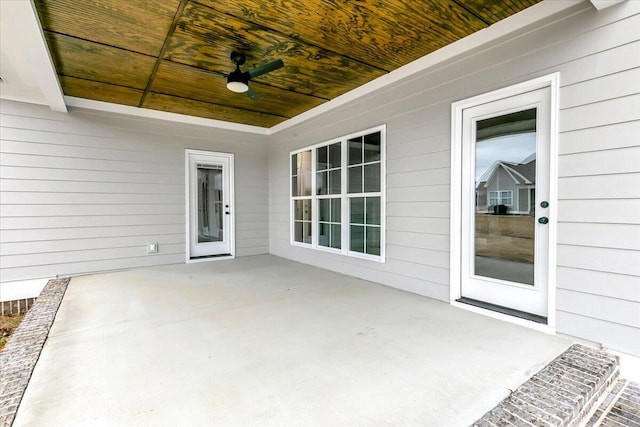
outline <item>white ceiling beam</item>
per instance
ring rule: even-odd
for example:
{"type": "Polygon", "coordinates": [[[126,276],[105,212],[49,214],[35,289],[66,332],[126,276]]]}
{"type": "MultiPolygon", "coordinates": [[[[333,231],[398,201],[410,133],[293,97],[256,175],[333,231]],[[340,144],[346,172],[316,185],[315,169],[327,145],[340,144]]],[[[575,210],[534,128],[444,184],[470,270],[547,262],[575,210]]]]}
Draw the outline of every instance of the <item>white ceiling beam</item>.
{"type": "Polygon", "coordinates": [[[0,5],[0,51],[2,58],[2,80],[0,94],[2,98],[48,105],[53,111],[67,112],[62,90],[55,69],[38,17],[33,0],[17,0],[7,1],[1,0],[0,5]]]}
{"type": "Polygon", "coordinates": [[[593,6],[599,11],[604,9],[626,1],[627,0],[590,0],[593,6]]]}

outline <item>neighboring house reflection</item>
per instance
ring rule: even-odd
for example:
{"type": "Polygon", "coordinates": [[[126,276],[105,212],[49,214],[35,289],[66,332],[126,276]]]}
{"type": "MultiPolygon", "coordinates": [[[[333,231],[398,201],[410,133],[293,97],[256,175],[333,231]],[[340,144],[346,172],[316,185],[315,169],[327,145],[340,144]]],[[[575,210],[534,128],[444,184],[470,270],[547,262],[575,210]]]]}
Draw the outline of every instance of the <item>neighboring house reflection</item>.
{"type": "Polygon", "coordinates": [[[483,213],[533,215],[535,207],[535,178],[536,164],[535,153],[519,163],[515,163],[503,161],[496,161],[479,179],[476,183],[476,212],[483,213]]]}

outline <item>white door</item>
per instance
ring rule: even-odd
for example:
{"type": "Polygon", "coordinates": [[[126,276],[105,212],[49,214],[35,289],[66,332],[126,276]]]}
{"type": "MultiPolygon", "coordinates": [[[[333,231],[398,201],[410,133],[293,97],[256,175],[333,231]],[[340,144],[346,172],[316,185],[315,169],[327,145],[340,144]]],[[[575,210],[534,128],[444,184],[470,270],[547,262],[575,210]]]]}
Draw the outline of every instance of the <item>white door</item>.
{"type": "Polygon", "coordinates": [[[545,323],[548,313],[549,225],[550,201],[550,149],[551,89],[547,87],[465,108],[462,113],[462,146],[461,255],[461,301],[510,314],[545,323]]]}
{"type": "Polygon", "coordinates": [[[232,182],[233,154],[211,153],[199,151],[187,150],[187,166],[188,174],[187,179],[188,207],[188,251],[187,258],[191,260],[201,258],[219,256],[232,256],[233,240],[233,193],[232,182]]]}

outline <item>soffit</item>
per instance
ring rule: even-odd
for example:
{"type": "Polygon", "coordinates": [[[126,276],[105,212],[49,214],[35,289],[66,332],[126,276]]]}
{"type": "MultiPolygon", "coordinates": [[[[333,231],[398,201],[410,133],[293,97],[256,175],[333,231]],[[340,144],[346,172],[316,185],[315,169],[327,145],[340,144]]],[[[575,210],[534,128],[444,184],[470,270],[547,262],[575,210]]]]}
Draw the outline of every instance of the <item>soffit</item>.
{"type": "Polygon", "coordinates": [[[358,87],[539,2],[539,0],[426,0],[418,2],[405,0],[377,1],[293,0],[276,2],[216,0],[140,0],[132,2],[117,0],[35,0],[36,6],[49,48],[65,95],[112,103],[269,128],[329,101],[358,87]],[[249,82],[260,97],[258,101],[226,90],[226,76],[235,68],[229,56],[233,50],[244,52],[248,59],[242,70],[248,70],[276,59],[284,60],[285,67],[249,82]]]}

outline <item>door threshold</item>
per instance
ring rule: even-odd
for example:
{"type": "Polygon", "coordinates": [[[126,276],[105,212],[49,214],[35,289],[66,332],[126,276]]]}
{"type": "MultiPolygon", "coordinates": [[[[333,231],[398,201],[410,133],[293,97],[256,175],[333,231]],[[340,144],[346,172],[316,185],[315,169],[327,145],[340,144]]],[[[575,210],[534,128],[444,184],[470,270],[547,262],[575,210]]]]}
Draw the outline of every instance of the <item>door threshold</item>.
{"type": "Polygon", "coordinates": [[[548,321],[547,317],[529,313],[514,309],[494,304],[465,297],[461,297],[455,301],[457,302],[470,305],[484,309],[523,319],[532,322],[540,324],[547,325],[548,321]]]}
{"type": "Polygon", "coordinates": [[[218,260],[231,259],[235,258],[235,256],[231,254],[217,254],[215,255],[211,255],[199,256],[191,257],[187,259],[187,263],[194,263],[212,261],[218,260]]]}

